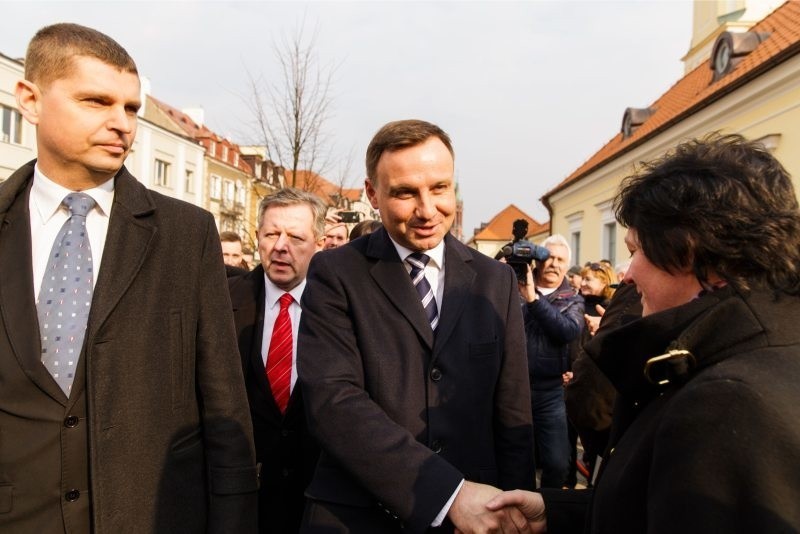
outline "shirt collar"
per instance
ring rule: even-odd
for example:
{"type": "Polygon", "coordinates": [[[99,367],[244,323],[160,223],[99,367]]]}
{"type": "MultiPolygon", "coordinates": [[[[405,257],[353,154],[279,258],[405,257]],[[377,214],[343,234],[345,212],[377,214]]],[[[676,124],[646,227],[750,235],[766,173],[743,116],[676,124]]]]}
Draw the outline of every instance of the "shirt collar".
{"type": "MultiPolygon", "coordinates": [[[[431,260],[427,265],[432,265],[441,270],[444,266],[444,238],[434,248],[424,251],[419,251],[429,256],[431,260]]],[[[404,261],[406,257],[416,251],[407,248],[397,243],[394,239],[389,236],[396,249],[399,256],[404,261]]]]}
{"type": "MultiPolygon", "coordinates": [[[[266,299],[266,304],[268,308],[274,307],[280,298],[286,291],[277,287],[267,276],[264,272],[266,299]]],[[[306,283],[305,277],[298,285],[288,292],[292,295],[294,302],[299,305],[306,283]]]]}
{"type": "MultiPolygon", "coordinates": [[[[43,224],[48,220],[60,209],[64,197],[72,191],[54,182],[41,172],[37,164],[34,170],[34,177],[31,189],[31,199],[43,224]]],[[[113,202],[114,194],[114,177],[96,187],[82,191],[92,197],[103,215],[109,216],[113,202]]]]}

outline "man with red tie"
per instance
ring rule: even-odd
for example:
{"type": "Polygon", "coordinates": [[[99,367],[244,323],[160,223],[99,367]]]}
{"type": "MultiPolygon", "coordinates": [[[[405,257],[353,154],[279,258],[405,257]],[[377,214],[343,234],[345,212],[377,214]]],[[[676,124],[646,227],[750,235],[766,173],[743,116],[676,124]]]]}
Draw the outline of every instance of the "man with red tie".
{"type": "Polygon", "coordinates": [[[297,375],[295,363],[297,335],[301,312],[300,300],[306,284],[306,274],[311,258],[324,245],[325,206],[315,195],[292,188],[285,188],[264,198],[259,205],[257,240],[261,264],[246,275],[230,279],[229,283],[240,352],[254,430],[257,461],[261,463],[261,483],[259,493],[259,532],[264,533],[289,533],[298,531],[304,507],[304,490],[310,481],[319,452],[316,442],[308,433],[300,390],[296,385],[297,375]]]}

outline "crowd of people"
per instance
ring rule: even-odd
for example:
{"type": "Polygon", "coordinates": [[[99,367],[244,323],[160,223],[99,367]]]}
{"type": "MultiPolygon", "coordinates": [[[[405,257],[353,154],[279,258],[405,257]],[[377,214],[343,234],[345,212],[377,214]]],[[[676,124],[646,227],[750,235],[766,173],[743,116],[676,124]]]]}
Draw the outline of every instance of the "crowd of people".
{"type": "Polygon", "coordinates": [[[615,267],[603,260],[574,266],[569,243],[557,233],[541,242],[541,254],[518,270],[463,245],[449,233],[456,213],[453,143],[444,130],[424,120],[399,120],[381,126],[366,149],[365,193],[382,221],[363,221],[350,228],[314,194],[286,187],[260,201],[255,239],[260,263],[251,270],[238,234],[218,233],[210,213],[144,188],[123,166],[135,138],[141,86],[134,61],[117,42],[96,30],[73,24],[57,24],[40,29],[30,43],[16,97],[22,116],[36,126],[38,156],[0,186],[0,531],[19,533],[396,533],[403,532],[522,533],[800,532],[800,425],[796,424],[800,362],[800,211],[791,178],[764,146],[734,134],[687,141],[624,180],[613,202],[631,260],[615,267]],[[575,489],[576,466],[586,474],[588,488],[575,489]]]}

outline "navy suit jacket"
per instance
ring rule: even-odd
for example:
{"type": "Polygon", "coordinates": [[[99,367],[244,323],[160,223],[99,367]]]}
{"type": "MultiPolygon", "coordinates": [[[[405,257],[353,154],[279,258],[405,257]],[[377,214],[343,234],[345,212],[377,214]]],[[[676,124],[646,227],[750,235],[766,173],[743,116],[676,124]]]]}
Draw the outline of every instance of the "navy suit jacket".
{"type": "Polygon", "coordinates": [[[386,524],[365,522],[376,506],[397,517],[407,532],[425,531],[454,492],[461,478],[507,488],[532,488],[534,483],[529,386],[523,326],[516,279],[511,268],[466,247],[448,234],[445,238],[445,281],[440,320],[434,335],[410,278],[385,228],[342,247],[314,255],[308,272],[299,337],[298,365],[311,431],[318,437],[323,453],[309,490],[308,532],[324,531],[325,514],[316,514],[313,507],[348,506],[355,522],[341,521],[353,531],[386,531],[386,524]]]}

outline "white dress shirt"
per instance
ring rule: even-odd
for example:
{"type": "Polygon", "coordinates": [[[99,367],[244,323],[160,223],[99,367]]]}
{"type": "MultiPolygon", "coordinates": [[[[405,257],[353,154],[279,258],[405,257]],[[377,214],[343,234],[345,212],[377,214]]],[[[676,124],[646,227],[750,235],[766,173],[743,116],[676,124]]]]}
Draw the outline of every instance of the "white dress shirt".
{"type": "MultiPolygon", "coordinates": [[[[265,299],[264,324],[262,338],[261,354],[265,369],[274,324],[280,310],[279,298],[286,292],[271,282],[265,272],[264,276],[265,284],[265,299]]],[[[302,309],[299,303],[307,281],[303,279],[301,283],[287,293],[292,294],[293,300],[288,310],[291,322],[292,332],[292,365],[291,370],[290,393],[294,390],[297,379],[297,369],[296,365],[298,332],[302,309]]]]}
{"type": "MultiPolygon", "coordinates": [[[[37,163],[35,167],[29,202],[29,209],[31,232],[32,258],[34,293],[37,299],[53,245],[62,226],[70,217],[69,211],[61,202],[72,191],[52,181],[40,171],[37,163]]],[[[100,185],[81,192],[91,196],[97,204],[87,213],[86,224],[92,254],[93,272],[92,282],[94,287],[98,278],[109,222],[109,217],[114,197],[114,177],[100,185]]]]}

